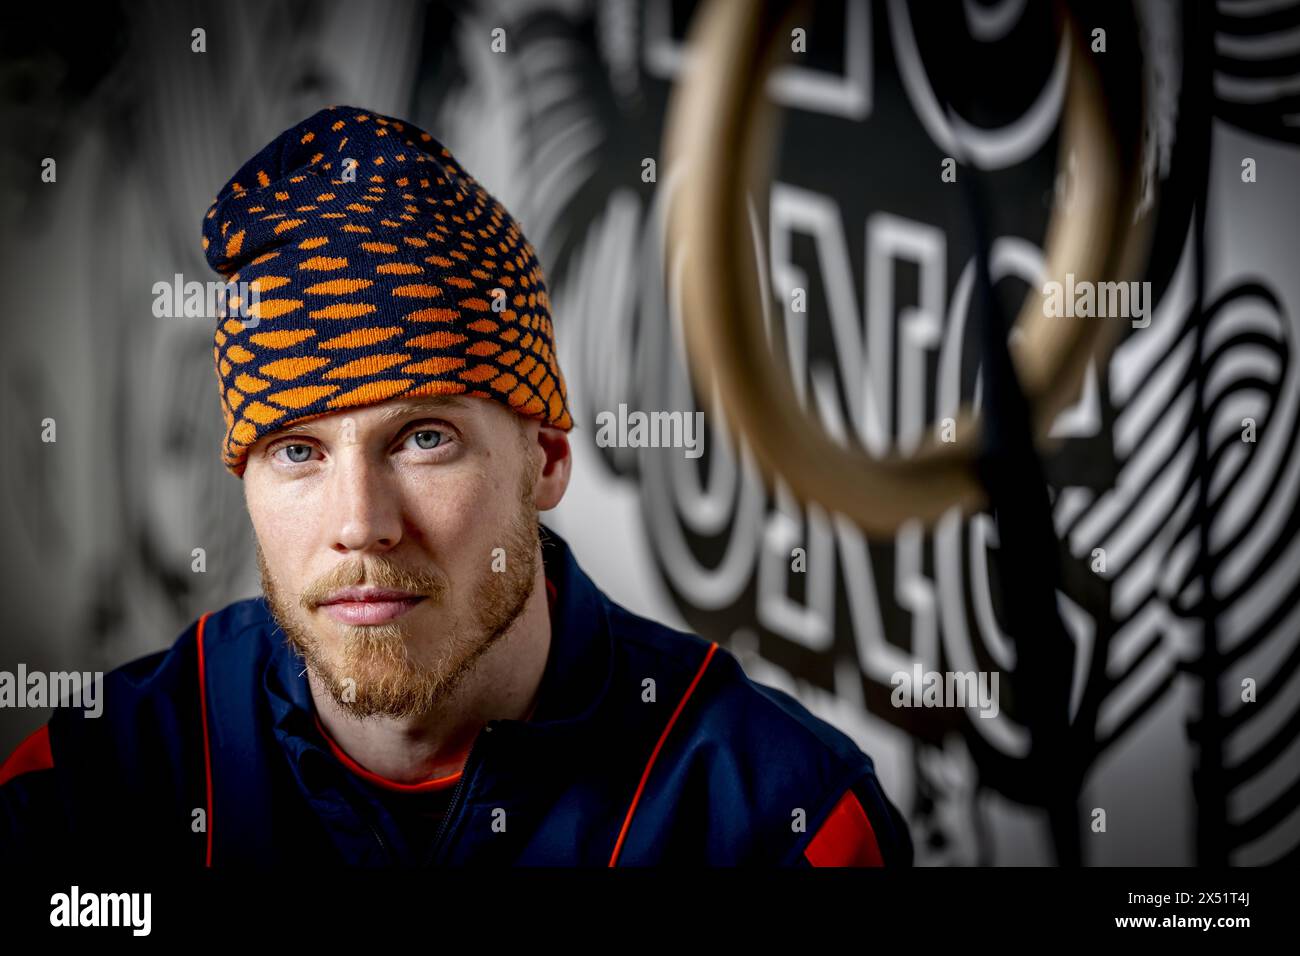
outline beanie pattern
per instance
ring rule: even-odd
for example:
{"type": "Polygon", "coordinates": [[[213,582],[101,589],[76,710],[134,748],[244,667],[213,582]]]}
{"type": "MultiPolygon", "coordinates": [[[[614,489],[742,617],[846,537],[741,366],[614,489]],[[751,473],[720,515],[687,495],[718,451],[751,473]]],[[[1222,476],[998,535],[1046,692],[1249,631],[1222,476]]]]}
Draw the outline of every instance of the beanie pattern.
{"type": "Polygon", "coordinates": [[[221,459],[229,471],[242,476],[249,448],[263,435],[303,420],[401,397],[457,394],[498,400],[519,414],[568,430],[572,427],[564,380],[558,367],[545,278],[534,250],[508,212],[428,133],[402,121],[350,107],[330,107],[284,132],[244,165],[222,189],[203,222],[203,245],[209,264],[229,281],[256,292],[256,301],[241,304],[248,318],[219,317],[213,352],[226,427],[221,459]]]}

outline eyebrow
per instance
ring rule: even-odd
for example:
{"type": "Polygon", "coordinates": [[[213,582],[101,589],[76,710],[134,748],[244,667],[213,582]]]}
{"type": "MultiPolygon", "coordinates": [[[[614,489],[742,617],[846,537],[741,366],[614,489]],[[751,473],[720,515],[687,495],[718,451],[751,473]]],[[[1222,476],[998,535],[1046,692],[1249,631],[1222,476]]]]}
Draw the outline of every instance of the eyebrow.
{"type": "MultiPolygon", "coordinates": [[[[388,424],[394,421],[420,414],[437,412],[449,409],[463,409],[467,407],[466,401],[461,397],[453,395],[431,396],[418,401],[404,402],[384,409],[375,416],[381,424],[388,424]]],[[[288,435],[310,431],[318,419],[309,419],[276,431],[275,435],[288,435]]]]}
{"type": "Polygon", "coordinates": [[[382,410],[376,415],[380,422],[386,423],[415,414],[445,410],[449,408],[462,409],[466,407],[466,402],[460,396],[434,396],[411,403],[401,403],[382,410]]]}

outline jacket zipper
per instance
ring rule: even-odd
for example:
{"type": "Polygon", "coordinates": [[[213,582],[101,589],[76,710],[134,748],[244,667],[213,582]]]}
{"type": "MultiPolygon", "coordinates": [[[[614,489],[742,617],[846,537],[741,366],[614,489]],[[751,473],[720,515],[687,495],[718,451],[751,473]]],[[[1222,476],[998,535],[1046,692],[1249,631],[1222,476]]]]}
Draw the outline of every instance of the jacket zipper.
{"type": "MultiPolygon", "coordinates": [[[[449,802],[433,844],[426,859],[427,863],[431,865],[436,862],[441,853],[450,822],[458,807],[461,794],[471,774],[471,762],[475,751],[478,747],[480,738],[476,737],[468,753],[463,768],[461,778],[458,782],[449,802]]],[[[495,721],[489,721],[483,732],[488,734],[492,731],[495,721]]]]}
{"type": "Polygon", "coordinates": [[[367,814],[365,818],[368,827],[374,836],[384,856],[391,866],[397,862],[388,847],[379,830],[369,818],[367,814]]]}

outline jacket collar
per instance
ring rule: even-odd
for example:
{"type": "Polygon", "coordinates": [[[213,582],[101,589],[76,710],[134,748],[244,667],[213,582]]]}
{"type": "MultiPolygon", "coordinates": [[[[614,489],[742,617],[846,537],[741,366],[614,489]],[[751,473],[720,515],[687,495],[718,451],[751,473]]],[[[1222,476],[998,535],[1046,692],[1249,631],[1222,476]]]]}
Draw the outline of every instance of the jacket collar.
{"type": "Polygon", "coordinates": [[[608,617],[608,599],[578,565],[569,546],[558,534],[542,525],[540,531],[542,554],[547,578],[555,587],[557,594],[551,610],[551,645],[541,683],[536,707],[529,721],[497,721],[506,724],[518,724],[536,733],[560,733],[583,725],[595,717],[609,690],[613,669],[612,637],[608,617]]]}
{"type": "MultiPolygon", "coordinates": [[[[590,727],[609,691],[614,661],[607,599],[577,563],[568,544],[555,532],[540,524],[541,547],[546,578],[557,591],[551,607],[551,645],[541,681],[537,703],[529,720],[493,720],[491,725],[511,727],[511,733],[538,742],[558,740],[590,727]]],[[[328,756],[327,745],[314,726],[315,708],[305,673],[305,662],[285,640],[278,640],[267,664],[263,684],[271,710],[274,733],[298,770],[315,755],[328,756]]]]}

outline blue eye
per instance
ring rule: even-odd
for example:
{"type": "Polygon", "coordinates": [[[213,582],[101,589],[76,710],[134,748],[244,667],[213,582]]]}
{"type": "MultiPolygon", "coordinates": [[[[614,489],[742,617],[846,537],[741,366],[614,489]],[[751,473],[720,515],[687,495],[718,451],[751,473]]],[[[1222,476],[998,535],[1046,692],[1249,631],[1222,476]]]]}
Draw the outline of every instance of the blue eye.
{"type": "Polygon", "coordinates": [[[418,448],[422,450],[434,450],[444,443],[444,438],[443,433],[437,430],[429,429],[423,429],[412,432],[407,441],[414,439],[418,448]]]}
{"type": "Polygon", "coordinates": [[[308,461],[311,455],[312,449],[311,445],[299,444],[290,444],[281,446],[281,450],[286,452],[286,456],[289,461],[293,463],[302,463],[308,461]]]}

